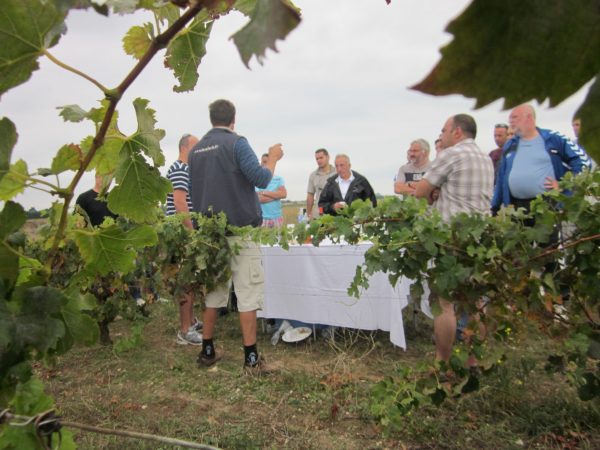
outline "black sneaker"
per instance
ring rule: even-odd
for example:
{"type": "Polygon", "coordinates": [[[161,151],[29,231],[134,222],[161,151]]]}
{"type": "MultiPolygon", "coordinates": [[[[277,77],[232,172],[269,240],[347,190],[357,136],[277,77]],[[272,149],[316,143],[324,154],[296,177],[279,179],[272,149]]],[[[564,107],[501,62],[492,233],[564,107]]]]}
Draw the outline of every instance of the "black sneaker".
{"type": "Polygon", "coordinates": [[[212,358],[210,358],[205,355],[201,352],[199,354],[197,359],[197,363],[199,367],[209,367],[213,365],[217,362],[221,360],[223,355],[222,351],[218,350],[215,349],[215,353],[212,358]]]}
{"type": "Polygon", "coordinates": [[[259,355],[257,362],[253,366],[245,362],[243,369],[245,374],[255,376],[268,375],[278,371],[280,368],[272,364],[268,364],[262,355],[259,355]]]}

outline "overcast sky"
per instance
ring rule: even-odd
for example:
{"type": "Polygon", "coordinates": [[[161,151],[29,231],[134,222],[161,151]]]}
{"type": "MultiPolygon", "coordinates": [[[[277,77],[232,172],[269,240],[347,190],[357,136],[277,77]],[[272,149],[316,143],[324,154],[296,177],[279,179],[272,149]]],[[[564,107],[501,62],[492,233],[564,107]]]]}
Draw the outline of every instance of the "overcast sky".
{"type": "MultiPolygon", "coordinates": [[[[164,52],[160,53],[133,85],[119,104],[119,125],[122,132],[132,134],[136,127],[132,100],[138,97],[145,98],[156,112],[157,126],[167,131],[161,145],[167,161],[162,173],[177,156],[177,143],[182,133],[192,133],[200,137],[210,128],[207,107],[213,99],[226,98],[234,102],[237,108],[236,131],[247,138],[258,156],[277,141],[283,143],[285,155],[276,172],[285,179],[289,200],[305,200],[308,174],[316,168],[313,151],[324,146],[332,154],[345,153],[350,156],[353,168],[367,177],[377,192],[386,195],[393,193],[393,178],[399,166],[405,163],[408,144],[416,138],[424,138],[432,144],[449,115],[466,112],[474,115],[479,129],[477,142],[486,152],[494,149],[493,125],[509,118],[500,100],[481,110],[473,110],[474,101],[460,96],[433,97],[408,89],[428,74],[440,57],[439,48],[451,40],[451,36],[443,31],[448,21],[460,14],[470,0],[394,0],[390,6],[383,0],[295,0],[303,15],[302,23],[285,40],[278,42],[278,53],[269,51],[262,66],[252,59],[250,71],[244,66],[230,36],[248,21],[242,14],[233,13],[218,20],[214,25],[206,56],[201,63],[199,82],[194,92],[182,94],[171,91],[176,80],[163,65],[164,52]]],[[[19,138],[12,157],[13,162],[20,158],[27,162],[30,172],[40,167],[48,167],[56,150],[66,143],[77,142],[94,132],[90,123],[64,123],[55,107],[76,103],[87,110],[98,105],[102,95],[95,86],[42,58],[30,81],[6,93],[0,101],[0,116],[7,116],[16,124],[19,138]]],[[[90,75],[109,88],[118,85],[136,62],[123,52],[121,39],[130,26],[153,20],[149,14],[104,17],[89,11],[70,13],[67,23],[68,32],[51,51],[56,57],[90,75]]],[[[554,109],[536,105],[539,126],[558,130],[572,137],[571,116],[585,96],[581,91],[554,109]]],[[[50,206],[51,197],[35,190],[16,198],[26,207],[44,208],[50,206]]],[[[88,174],[80,183],[77,194],[91,188],[93,176],[88,174]]]]}

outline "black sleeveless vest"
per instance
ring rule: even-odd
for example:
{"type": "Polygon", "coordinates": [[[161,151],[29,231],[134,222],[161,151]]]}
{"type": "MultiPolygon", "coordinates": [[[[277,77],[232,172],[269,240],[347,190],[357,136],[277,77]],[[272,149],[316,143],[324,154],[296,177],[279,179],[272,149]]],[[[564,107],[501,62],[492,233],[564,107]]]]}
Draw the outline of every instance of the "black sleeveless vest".
{"type": "Polygon", "coordinates": [[[188,164],[190,176],[190,196],[193,207],[193,211],[207,215],[225,212],[229,224],[236,226],[260,226],[262,222],[262,214],[255,188],[246,178],[237,165],[234,153],[234,146],[240,136],[230,130],[222,128],[213,128],[198,142],[190,152],[188,159],[188,164]]]}

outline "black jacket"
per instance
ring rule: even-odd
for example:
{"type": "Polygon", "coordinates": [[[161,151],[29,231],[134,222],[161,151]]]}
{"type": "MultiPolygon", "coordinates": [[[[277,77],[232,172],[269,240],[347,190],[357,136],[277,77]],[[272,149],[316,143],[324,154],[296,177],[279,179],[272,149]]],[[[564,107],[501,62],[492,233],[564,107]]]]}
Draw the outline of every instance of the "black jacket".
{"type": "Polygon", "coordinates": [[[371,200],[373,207],[377,205],[376,196],[370,184],[366,178],[357,172],[353,171],[354,179],[350,185],[345,197],[342,196],[339,186],[336,180],[338,176],[337,174],[329,178],[319,198],[319,208],[322,208],[324,214],[336,215],[337,213],[333,207],[335,203],[345,201],[349,206],[355,200],[359,199],[366,200],[371,200]]]}

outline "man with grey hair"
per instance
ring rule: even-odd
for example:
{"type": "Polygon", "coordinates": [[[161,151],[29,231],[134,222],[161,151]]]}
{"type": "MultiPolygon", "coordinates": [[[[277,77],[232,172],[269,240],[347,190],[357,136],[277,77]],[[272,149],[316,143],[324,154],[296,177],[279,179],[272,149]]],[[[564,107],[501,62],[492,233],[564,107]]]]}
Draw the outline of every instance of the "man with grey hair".
{"type": "Polygon", "coordinates": [[[370,200],[375,207],[377,203],[375,194],[368,180],[362,175],[355,171],[351,170],[351,165],[349,157],[344,154],[338,154],[335,158],[335,167],[337,175],[334,175],[329,178],[320,196],[319,203],[319,208],[322,208],[324,214],[337,215],[341,210],[349,205],[357,199],[370,200]]]}
{"type": "MultiPolygon", "coordinates": [[[[477,128],[475,121],[470,115],[458,114],[447,119],[440,135],[443,150],[438,155],[421,181],[415,187],[415,197],[426,198],[440,213],[444,221],[449,222],[454,215],[462,212],[484,214],[489,214],[489,207],[493,188],[494,172],[492,161],[475,143],[477,128]],[[439,188],[439,195],[434,199],[433,195],[439,188]]],[[[438,298],[442,311],[434,320],[434,330],[436,345],[436,359],[446,361],[450,358],[456,334],[457,323],[453,305],[450,300],[438,298]]]]}
{"type": "Polygon", "coordinates": [[[410,145],[408,152],[408,163],[400,167],[395,179],[394,188],[394,193],[401,195],[414,195],[416,185],[422,178],[431,165],[429,158],[430,148],[429,143],[424,139],[415,139],[410,145]]]}

